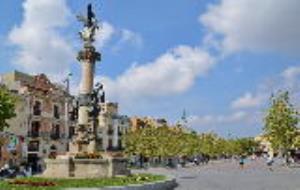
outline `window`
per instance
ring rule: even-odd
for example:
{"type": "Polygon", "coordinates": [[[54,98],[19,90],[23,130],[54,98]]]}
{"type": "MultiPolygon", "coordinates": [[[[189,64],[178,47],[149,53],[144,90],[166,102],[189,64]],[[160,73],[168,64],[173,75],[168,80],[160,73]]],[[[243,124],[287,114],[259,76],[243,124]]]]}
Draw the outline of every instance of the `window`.
{"type": "Polygon", "coordinates": [[[50,136],[52,140],[56,140],[60,138],[60,126],[58,125],[54,125],[52,126],[51,135],[50,136]]]}
{"type": "Polygon", "coordinates": [[[54,118],[59,119],[60,118],[59,107],[58,105],[54,105],[53,108],[53,114],[54,118]]]}
{"type": "Polygon", "coordinates": [[[122,130],[122,129],[119,125],[118,130],[118,135],[121,136],[123,135],[122,130]]]}
{"type": "Polygon", "coordinates": [[[113,135],[113,129],[112,125],[109,125],[108,128],[107,134],[109,135],[113,135]]]}
{"type": "Polygon", "coordinates": [[[118,141],[118,146],[119,150],[122,150],[123,146],[122,148],[122,140],[120,138],[118,141]]]}
{"type": "Polygon", "coordinates": [[[31,130],[29,136],[35,138],[35,137],[39,137],[40,133],[39,135],[40,126],[40,122],[38,121],[33,121],[31,124],[31,130]]]}
{"type": "Polygon", "coordinates": [[[100,147],[98,148],[102,150],[103,148],[102,149],[103,145],[103,140],[104,139],[100,138],[98,139],[97,140],[97,146],[100,147]]]}
{"type": "Polygon", "coordinates": [[[35,101],[33,107],[33,114],[36,116],[40,116],[41,114],[41,102],[39,101],[35,101]]]}
{"type": "Polygon", "coordinates": [[[109,139],[108,144],[108,150],[112,150],[113,148],[113,143],[112,139],[109,139]]]}
{"type": "Polygon", "coordinates": [[[71,126],[70,128],[69,126],[69,139],[70,139],[74,136],[75,132],[75,127],[71,126]]]}
{"type": "Polygon", "coordinates": [[[38,152],[39,150],[39,141],[31,141],[30,143],[29,141],[28,150],[30,152],[38,152]]]}

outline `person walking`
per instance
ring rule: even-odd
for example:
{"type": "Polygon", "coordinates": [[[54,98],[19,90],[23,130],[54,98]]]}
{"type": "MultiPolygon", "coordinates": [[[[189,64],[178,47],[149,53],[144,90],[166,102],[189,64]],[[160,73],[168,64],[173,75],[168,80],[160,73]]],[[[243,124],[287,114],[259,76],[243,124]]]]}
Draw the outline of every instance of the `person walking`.
{"type": "Polygon", "coordinates": [[[274,162],[273,157],[274,156],[268,155],[267,162],[268,169],[271,171],[273,171],[273,170],[272,166],[274,162]]]}
{"type": "Polygon", "coordinates": [[[245,159],[246,158],[242,155],[241,154],[239,162],[240,168],[240,169],[244,169],[245,159]]]}

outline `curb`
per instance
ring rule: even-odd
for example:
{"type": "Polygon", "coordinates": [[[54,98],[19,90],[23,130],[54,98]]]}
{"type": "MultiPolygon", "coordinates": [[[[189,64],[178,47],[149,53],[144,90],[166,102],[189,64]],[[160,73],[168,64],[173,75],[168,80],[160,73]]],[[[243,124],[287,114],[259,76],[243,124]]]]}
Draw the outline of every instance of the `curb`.
{"type": "Polygon", "coordinates": [[[63,190],[172,190],[176,188],[174,187],[177,187],[176,179],[173,177],[166,177],[168,178],[162,181],[152,182],[141,184],[135,184],[124,186],[111,186],[99,188],[66,188],[63,190]]]}

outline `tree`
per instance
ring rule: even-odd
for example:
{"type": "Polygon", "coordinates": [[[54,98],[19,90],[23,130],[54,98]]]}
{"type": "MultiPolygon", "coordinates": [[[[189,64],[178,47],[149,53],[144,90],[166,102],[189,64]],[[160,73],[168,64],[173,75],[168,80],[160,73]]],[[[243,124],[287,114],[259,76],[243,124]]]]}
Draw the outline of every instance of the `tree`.
{"type": "MultiPolygon", "coordinates": [[[[280,92],[276,95],[271,97],[271,103],[270,107],[267,112],[265,119],[264,131],[267,137],[270,141],[274,150],[278,151],[282,151],[283,155],[287,155],[287,151],[292,147],[297,136],[297,127],[299,120],[299,114],[290,102],[289,96],[289,92],[280,92]]],[[[288,156],[287,156],[286,157],[288,161],[288,156]]]]}
{"type": "Polygon", "coordinates": [[[253,154],[255,150],[259,147],[259,144],[256,142],[255,142],[254,138],[249,137],[247,138],[239,138],[234,140],[233,145],[234,150],[233,151],[235,155],[249,155],[253,154]]]}
{"type": "Polygon", "coordinates": [[[10,119],[16,115],[15,112],[15,105],[16,99],[5,87],[1,87],[0,85],[0,131],[3,131],[8,125],[7,120],[10,119]]]}
{"type": "Polygon", "coordinates": [[[298,135],[295,139],[293,143],[293,147],[297,149],[299,149],[300,147],[300,135],[298,135]]]}
{"type": "Polygon", "coordinates": [[[215,157],[219,155],[220,155],[220,148],[222,144],[220,144],[219,138],[216,134],[212,133],[207,133],[205,134],[201,134],[200,136],[201,152],[205,154],[210,156],[215,157]]]}

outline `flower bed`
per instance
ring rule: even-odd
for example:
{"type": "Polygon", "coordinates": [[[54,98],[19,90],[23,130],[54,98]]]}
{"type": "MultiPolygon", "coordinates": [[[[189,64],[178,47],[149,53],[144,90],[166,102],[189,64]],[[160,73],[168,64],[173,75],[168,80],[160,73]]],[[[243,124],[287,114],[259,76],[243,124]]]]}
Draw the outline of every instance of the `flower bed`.
{"type": "Polygon", "coordinates": [[[142,184],[152,182],[160,181],[165,179],[164,176],[145,174],[141,174],[137,175],[132,175],[125,177],[119,177],[99,179],[56,179],[34,178],[22,178],[13,180],[5,181],[0,181],[0,189],[11,190],[62,190],[66,188],[77,188],[81,187],[85,188],[92,187],[90,188],[96,187],[119,186],[124,186],[132,184],[142,184]]]}
{"type": "Polygon", "coordinates": [[[56,186],[56,183],[49,181],[33,181],[29,180],[15,179],[17,180],[9,181],[9,182],[10,185],[21,186],[39,187],[49,187],[56,186]]]}
{"type": "Polygon", "coordinates": [[[77,153],[75,156],[76,159],[99,159],[103,158],[101,154],[99,153],[89,153],[83,152],[85,153],[77,153]]]}

